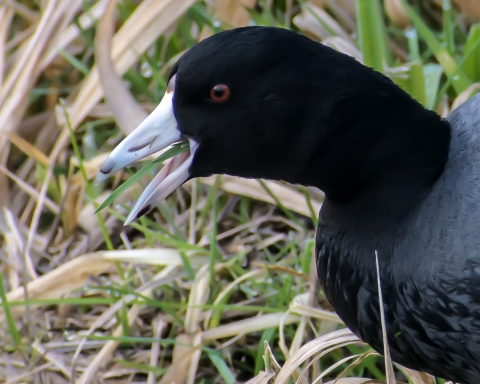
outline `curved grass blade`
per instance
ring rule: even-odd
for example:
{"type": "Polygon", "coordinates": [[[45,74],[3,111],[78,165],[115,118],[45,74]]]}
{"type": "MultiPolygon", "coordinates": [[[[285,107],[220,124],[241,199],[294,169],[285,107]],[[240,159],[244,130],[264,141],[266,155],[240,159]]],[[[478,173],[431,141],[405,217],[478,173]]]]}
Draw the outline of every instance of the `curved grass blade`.
{"type": "Polygon", "coordinates": [[[402,3],[414,26],[425,41],[429,47],[451,81],[452,85],[457,93],[460,93],[470,86],[472,82],[461,68],[457,64],[446,48],[438,41],[435,35],[429,28],[415,10],[410,6],[406,0],[401,0],[402,3]]]}
{"type": "Polygon", "coordinates": [[[175,145],[170,148],[165,152],[144,167],[127,180],[114,191],[95,211],[96,214],[115,201],[118,197],[139,180],[157,166],[157,164],[165,161],[175,156],[188,150],[189,148],[188,144],[180,145],[175,145]]]}
{"type": "Polygon", "coordinates": [[[464,54],[466,58],[464,64],[463,62],[462,68],[469,77],[475,82],[480,81],[480,23],[479,23],[472,26],[466,40],[464,54]]]}

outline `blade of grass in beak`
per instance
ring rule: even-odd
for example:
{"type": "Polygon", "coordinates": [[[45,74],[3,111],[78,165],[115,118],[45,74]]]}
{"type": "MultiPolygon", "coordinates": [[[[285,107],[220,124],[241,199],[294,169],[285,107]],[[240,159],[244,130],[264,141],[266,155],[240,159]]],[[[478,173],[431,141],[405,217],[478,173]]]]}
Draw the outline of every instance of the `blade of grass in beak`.
{"type": "Polygon", "coordinates": [[[140,170],[131,177],[121,185],[96,209],[95,213],[97,213],[115,201],[118,197],[139,180],[157,166],[158,163],[163,162],[175,156],[187,151],[189,148],[188,144],[183,145],[175,145],[173,146],[154,160],[140,170]]]}

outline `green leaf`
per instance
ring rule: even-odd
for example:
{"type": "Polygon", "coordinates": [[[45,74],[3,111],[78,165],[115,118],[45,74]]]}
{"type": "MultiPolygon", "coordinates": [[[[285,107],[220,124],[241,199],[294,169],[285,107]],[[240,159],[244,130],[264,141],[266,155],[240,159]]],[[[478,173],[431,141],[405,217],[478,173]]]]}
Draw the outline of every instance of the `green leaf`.
{"type": "Polygon", "coordinates": [[[472,81],[476,82],[480,81],[480,24],[474,24],[471,28],[466,40],[464,52],[464,56],[466,57],[465,61],[462,66],[462,70],[469,76],[472,81]]]}
{"type": "Polygon", "coordinates": [[[89,297],[85,298],[81,297],[75,297],[69,298],[61,297],[63,298],[51,299],[30,299],[23,301],[12,301],[7,304],[11,307],[20,306],[34,306],[63,305],[93,306],[96,305],[111,305],[115,303],[111,298],[105,297],[89,297]]]}
{"type": "Polygon", "coordinates": [[[301,223],[295,215],[287,208],[286,208],[280,200],[271,190],[263,180],[259,179],[258,182],[260,185],[265,191],[275,202],[275,203],[283,212],[288,218],[300,226],[303,227],[302,223],[301,223]]]}
{"type": "MultiPolygon", "coordinates": [[[[449,76],[438,93],[437,96],[435,106],[439,103],[441,99],[447,91],[451,84],[453,78],[454,80],[455,76],[449,76]]],[[[457,66],[457,71],[461,69],[465,62],[475,53],[477,53],[475,51],[477,44],[480,45],[480,40],[476,42],[475,43],[474,48],[467,53],[462,56],[458,68],[457,66]]]]}
{"type": "Polygon", "coordinates": [[[409,55],[412,61],[421,61],[421,59],[419,43],[417,31],[413,28],[412,27],[408,27],[405,31],[405,35],[407,39],[409,50],[409,55]]]}
{"type": "Polygon", "coordinates": [[[212,197],[212,216],[211,227],[210,232],[211,240],[209,250],[209,262],[210,282],[210,286],[213,287],[216,285],[215,272],[215,267],[218,261],[221,261],[221,255],[219,258],[219,254],[217,242],[217,234],[218,230],[217,226],[218,208],[218,201],[216,197],[216,192],[218,189],[221,178],[217,177],[214,185],[209,192],[209,198],[212,197]]]}
{"type": "MultiPolygon", "coordinates": [[[[59,200],[60,202],[62,197],[56,181],[54,178],[51,178],[49,183],[47,187],[47,193],[53,200],[59,202],[59,200]]],[[[46,170],[44,166],[40,163],[37,162],[35,166],[35,174],[36,180],[45,180],[46,174],[46,170]]]]}
{"type": "Polygon", "coordinates": [[[422,105],[426,106],[425,78],[423,66],[420,62],[415,62],[410,64],[409,71],[409,76],[408,80],[410,87],[410,92],[411,96],[421,103],[422,105]]]}
{"type": "Polygon", "coordinates": [[[428,64],[423,67],[425,82],[426,108],[433,110],[436,106],[436,99],[438,92],[441,77],[443,73],[443,67],[437,64],[428,64]]]}
{"type": "Polygon", "coordinates": [[[218,353],[212,352],[207,352],[207,354],[210,359],[215,366],[226,384],[232,384],[236,383],[236,378],[235,376],[230,369],[223,358],[218,355],[218,353]]]}
{"type": "Polygon", "coordinates": [[[471,83],[471,81],[465,73],[457,65],[457,64],[453,58],[437,39],[435,35],[428,27],[414,9],[410,6],[406,0],[401,0],[403,5],[416,29],[421,36],[426,42],[438,61],[442,66],[447,76],[451,79],[452,85],[457,93],[460,93],[468,87],[471,83]]]}
{"type": "Polygon", "coordinates": [[[81,61],[67,51],[63,49],[58,49],[58,53],[74,67],[79,71],[85,75],[88,75],[90,71],[86,65],[81,61]]]}
{"type": "MultiPolygon", "coordinates": [[[[153,95],[150,89],[148,84],[149,80],[146,79],[143,75],[131,68],[125,73],[124,77],[130,84],[132,89],[140,93],[140,94],[148,96],[151,99],[153,99],[153,95]]],[[[144,66],[148,66],[152,72],[157,70],[154,66],[153,69],[147,61],[140,63],[140,67],[144,69],[144,66]]]]}
{"type": "Polygon", "coordinates": [[[443,0],[443,30],[447,48],[449,53],[453,56],[455,54],[454,25],[453,7],[450,0],[443,0]]]}
{"type": "MultiPolygon", "coordinates": [[[[93,202],[95,199],[95,193],[90,182],[86,171],[84,166],[83,161],[82,155],[75,136],[75,132],[71,124],[69,116],[64,100],[61,99],[60,102],[66,121],[70,136],[71,143],[75,154],[78,160],[78,166],[86,187],[87,194],[93,202]]],[[[109,234],[104,221],[101,216],[97,216],[98,222],[108,250],[113,250],[113,245],[109,236],[109,234]]]]}
{"type": "MultiPolygon", "coordinates": [[[[166,373],[168,369],[168,367],[160,367],[152,366],[140,363],[135,361],[136,362],[128,361],[123,359],[115,358],[114,361],[118,363],[127,368],[129,368],[139,372],[146,372],[144,373],[152,372],[156,375],[162,375],[166,373]]],[[[122,345],[130,345],[126,343],[125,343],[122,345]]]]}
{"type": "Polygon", "coordinates": [[[6,290],[5,290],[3,274],[0,272],[0,290],[1,306],[4,312],[6,321],[10,335],[12,338],[13,343],[16,349],[20,349],[23,348],[22,340],[16,325],[7,297],[6,290]]]}
{"type": "Polygon", "coordinates": [[[311,263],[312,255],[314,254],[315,244],[315,240],[313,239],[308,239],[306,242],[303,253],[300,258],[301,265],[300,267],[302,272],[308,275],[310,272],[311,263]]]}
{"type": "Polygon", "coordinates": [[[264,345],[265,341],[266,341],[270,344],[272,344],[273,338],[275,334],[276,328],[268,328],[263,331],[263,332],[261,337],[258,343],[258,345],[255,363],[255,369],[254,374],[257,375],[264,367],[264,363],[263,356],[265,352],[264,345]]]}
{"type": "Polygon", "coordinates": [[[423,105],[426,105],[426,97],[425,86],[426,82],[424,72],[424,67],[420,61],[415,61],[397,68],[391,68],[392,73],[391,77],[393,81],[408,93],[415,99],[423,105]]]}
{"type": "Polygon", "coordinates": [[[204,4],[197,2],[188,9],[187,14],[190,17],[196,21],[199,25],[201,27],[207,26],[211,28],[214,28],[214,24],[212,18],[212,16],[208,11],[204,4]]]}
{"type": "Polygon", "coordinates": [[[95,143],[95,132],[94,125],[90,122],[86,122],[85,132],[82,138],[83,159],[88,160],[89,160],[93,158],[97,153],[98,152],[95,143]]]}
{"type": "Polygon", "coordinates": [[[128,316],[128,309],[125,302],[122,305],[120,314],[117,315],[120,316],[120,322],[122,326],[122,334],[127,337],[130,336],[130,328],[128,316]]]}
{"type": "Polygon", "coordinates": [[[99,212],[112,203],[124,192],[157,166],[157,164],[186,151],[189,149],[189,145],[177,145],[173,146],[154,160],[148,164],[139,171],[132,176],[115,190],[96,210],[95,213],[99,212]]]}
{"type": "Polygon", "coordinates": [[[392,61],[388,47],[386,31],[381,4],[379,0],[356,0],[356,9],[358,24],[358,30],[359,38],[358,43],[363,56],[363,60],[364,64],[381,72],[384,72],[384,68],[391,65],[392,61]]]}

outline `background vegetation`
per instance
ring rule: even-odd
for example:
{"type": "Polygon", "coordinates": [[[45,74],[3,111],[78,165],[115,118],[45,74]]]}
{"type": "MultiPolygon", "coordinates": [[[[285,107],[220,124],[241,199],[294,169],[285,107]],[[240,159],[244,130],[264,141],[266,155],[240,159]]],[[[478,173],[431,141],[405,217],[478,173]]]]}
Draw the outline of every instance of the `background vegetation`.
{"type": "MultiPolygon", "coordinates": [[[[223,0],[196,1],[192,0],[4,0],[0,2],[0,199],[0,230],[3,238],[0,253],[0,383],[235,383],[321,383],[343,375],[339,383],[362,383],[368,378],[386,380],[384,360],[346,331],[319,289],[312,257],[314,248],[314,230],[323,195],[319,191],[268,181],[245,180],[224,176],[191,181],[166,200],[154,212],[128,227],[121,226],[129,207],[152,175],[151,171],[99,215],[92,214],[98,205],[137,170],[141,164],[98,187],[92,181],[109,151],[144,118],[161,99],[169,70],[181,54],[198,41],[223,29],[245,25],[272,25],[294,29],[348,54],[389,76],[427,107],[446,115],[480,89],[480,0],[384,0],[223,0]]],[[[435,383],[433,378],[396,367],[396,379],[415,383],[435,383]]]]}

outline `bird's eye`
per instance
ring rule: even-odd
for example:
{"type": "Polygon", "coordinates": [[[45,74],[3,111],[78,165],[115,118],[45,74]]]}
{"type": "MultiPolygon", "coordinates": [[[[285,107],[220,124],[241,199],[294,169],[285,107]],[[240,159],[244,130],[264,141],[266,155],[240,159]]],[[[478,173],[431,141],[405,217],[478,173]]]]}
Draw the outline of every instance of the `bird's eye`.
{"type": "Polygon", "coordinates": [[[215,102],[223,102],[227,100],[229,98],[230,94],[230,90],[228,86],[224,84],[218,84],[211,89],[210,94],[211,99],[215,102]]]}

